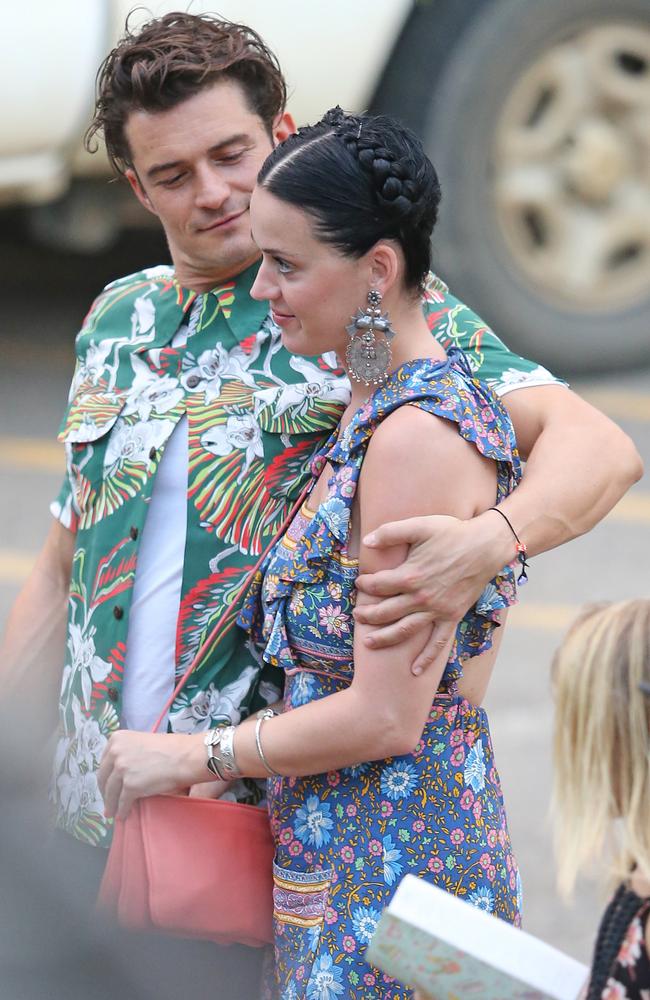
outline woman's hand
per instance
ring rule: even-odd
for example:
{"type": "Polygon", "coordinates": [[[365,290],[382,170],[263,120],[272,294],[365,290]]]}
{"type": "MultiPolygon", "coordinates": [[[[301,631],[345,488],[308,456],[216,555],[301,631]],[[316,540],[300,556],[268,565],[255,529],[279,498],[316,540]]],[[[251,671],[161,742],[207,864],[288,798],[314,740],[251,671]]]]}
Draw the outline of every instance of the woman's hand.
{"type": "Polygon", "coordinates": [[[202,735],[155,734],[124,730],[119,730],[110,736],[98,772],[99,787],[104,799],[105,815],[109,817],[126,818],[135,799],[158,794],[183,792],[203,780],[206,773],[206,754],[202,735]]]}
{"type": "Polygon", "coordinates": [[[197,783],[191,786],[188,793],[190,797],[195,797],[217,799],[221,798],[229,789],[233,783],[229,781],[214,780],[197,783]]]}

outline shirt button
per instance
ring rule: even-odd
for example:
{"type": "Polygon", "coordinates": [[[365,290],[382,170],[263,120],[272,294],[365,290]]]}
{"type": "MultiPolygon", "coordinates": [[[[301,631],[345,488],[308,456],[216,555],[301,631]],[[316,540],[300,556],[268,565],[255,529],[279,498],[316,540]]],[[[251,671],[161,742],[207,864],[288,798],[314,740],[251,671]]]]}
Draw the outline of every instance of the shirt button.
{"type": "Polygon", "coordinates": [[[157,455],[157,451],[155,447],[152,447],[149,453],[149,458],[152,462],[156,459],[157,455]]]}
{"type": "Polygon", "coordinates": [[[113,613],[114,617],[118,620],[122,619],[124,612],[122,606],[116,605],[113,609],[113,613]]]}
{"type": "Polygon", "coordinates": [[[190,375],[186,380],[186,384],[189,389],[194,389],[200,384],[201,380],[200,376],[194,375],[190,375]]]}
{"type": "Polygon", "coordinates": [[[113,704],[119,700],[119,696],[118,691],[114,688],[108,688],[107,693],[108,698],[113,704]]]}
{"type": "Polygon", "coordinates": [[[137,539],[139,532],[137,527],[135,526],[131,526],[129,532],[131,539],[135,541],[137,539]]]}

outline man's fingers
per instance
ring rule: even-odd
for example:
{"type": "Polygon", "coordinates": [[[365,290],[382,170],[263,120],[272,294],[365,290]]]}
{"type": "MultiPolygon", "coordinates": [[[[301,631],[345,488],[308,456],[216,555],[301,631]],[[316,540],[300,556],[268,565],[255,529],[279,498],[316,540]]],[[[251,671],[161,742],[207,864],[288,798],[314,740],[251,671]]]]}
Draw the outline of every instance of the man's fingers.
{"type": "Polygon", "coordinates": [[[441,622],[435,624],[425,647],[412,664],[411,671],[414,675],[419,675],[437,663],[443,655],[446,663],[455,634],[457,623],[441,622]]]}
{"type": "Polygon", "coordinates": [[[357,589],[371,596],[388,597],[403,595],[410,595],[411,602],[419,602],[424,595],[421,589],[421,575],[416,568],[408,563],[404,563],[394,569],[378,571],[372,574],[362,574],[357,577],[356,584],[357,589]]]}
{"type": "Polygon", "coordinates": [[[418,606],[412,596],[407,594],[395,597],[387,598],[376,604],[358,604],[353,613],[356,624],[366,624],[376,626],[381,626],[396,623],[399,619],[416,612],[425,612],[427,608],[418,606]]]}
{"type": "Polygon", "coordinates": [[[363,538],[363,545],[374,548],[389,547],[401,544],[411,545],[422,541],[429,537],[430,528],[427,532],[427,517],[414,517],[405,520],[389,522],[379,527],[363,538]]]}
{"type": "Polygon", "coordinates": [[[425,625],[430,624],[431,620],[429,613],[417,613],[407,616],[398,622],[372,632],[365,637],[365,643],[372,648],[386,648],[397,644],[412,636],[422,629],[425,625]]]}

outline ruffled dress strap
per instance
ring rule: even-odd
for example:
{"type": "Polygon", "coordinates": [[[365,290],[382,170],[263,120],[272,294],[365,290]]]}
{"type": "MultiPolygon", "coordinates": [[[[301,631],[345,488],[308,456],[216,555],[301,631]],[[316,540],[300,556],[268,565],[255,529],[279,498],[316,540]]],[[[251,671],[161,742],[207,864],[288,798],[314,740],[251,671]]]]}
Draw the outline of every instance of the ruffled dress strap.
{"type": "MultiPolygon", "coordinates": [[[[321,582],[327,576],[331,558],[345,550],[349,535],[352,507],[363,460],[374,430],[390,413],[404,405],[414,405],[434,415],[455,423],[461,436],[497,465],[496,504],[508,495],[520,480],[521,468],[511,421],[502,404],[483,383],[474,378],[463,352],[453,348],[445,361],[436,363],[429,359],[414,360],[398,368],[355,413],[343,432],[333,435],[312,461],[312,472],[317,478],[327,462],[332,468],[327,495],[307,524],[293,524],[282,543],[275,546],[251,587],[239,620],[264,647],[265,661],[292,671],[299,666],[286,636],[286,604],[295,586],[321,582]]],[[[489,584],[459,624],[449,660],[443,676],[443,688],[453,691],[462,671],[462,660],[489,650],[500,611],[516,602],[516,591],[512,566],[507,566],[489,584]]]]}

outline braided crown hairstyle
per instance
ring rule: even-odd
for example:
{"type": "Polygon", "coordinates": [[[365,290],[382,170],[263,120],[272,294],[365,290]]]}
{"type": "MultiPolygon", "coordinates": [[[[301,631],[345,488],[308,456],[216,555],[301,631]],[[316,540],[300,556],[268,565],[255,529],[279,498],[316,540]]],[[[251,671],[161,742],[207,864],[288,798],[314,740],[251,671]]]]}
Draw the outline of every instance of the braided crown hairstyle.
{"type": "Polygon", "coordinates": [[[303,127],[274,149],[263,165],[257,182],[280,199],[301,208],[313,219],[318,236],[345,254],[359,259],[381,239],[392,239],[399,243],[405,259],[405,287],[419,290],[430,266],[430,242],[438,211],[440,190],[437,174],[414,133],[393,119],[383,116],[350,116],[337,107],[328,111],[318,123],[303,127]]]}

